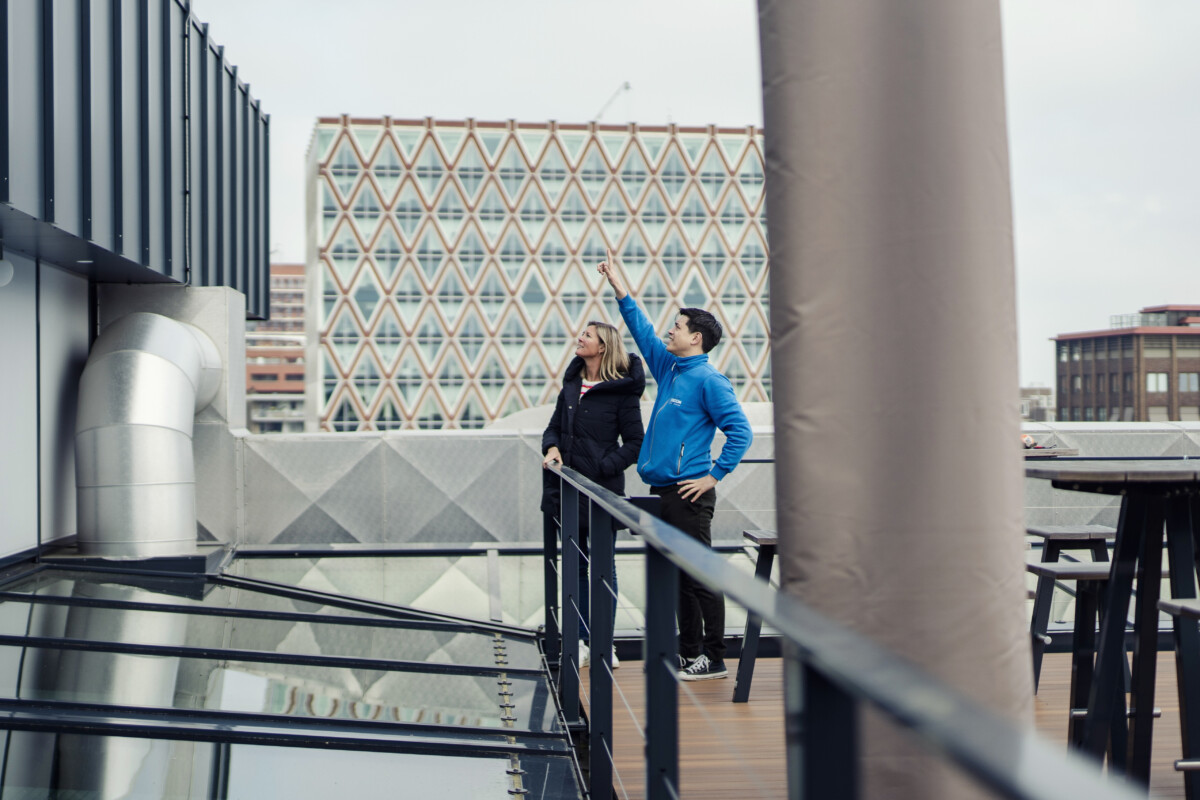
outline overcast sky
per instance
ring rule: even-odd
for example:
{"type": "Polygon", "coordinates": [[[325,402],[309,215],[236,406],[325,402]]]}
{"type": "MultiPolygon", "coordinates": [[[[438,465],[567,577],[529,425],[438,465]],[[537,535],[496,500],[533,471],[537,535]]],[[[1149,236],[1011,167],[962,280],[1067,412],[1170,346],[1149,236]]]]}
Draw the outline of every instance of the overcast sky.
{"type": "MultiPolygon", "coordinates": [[[[272,261],[304,261],[304,159],[316,117],[331,115],[580,121],[592,120],[611,98],[603,121],[735,125],[762,124],[755,0],[339,0],[194,0],[193,9],[271,115],[272,261]]],[[[1052,385],[1054,370],[1051,337],[1058,333],[1107,328],[1109,316],[1167,303],[1200,303],[1200,51],[1193,40],[1200,27],[1200,4],[1192,0],[1002,0],[1016,242],[1021,383],[1052,385]]]]}

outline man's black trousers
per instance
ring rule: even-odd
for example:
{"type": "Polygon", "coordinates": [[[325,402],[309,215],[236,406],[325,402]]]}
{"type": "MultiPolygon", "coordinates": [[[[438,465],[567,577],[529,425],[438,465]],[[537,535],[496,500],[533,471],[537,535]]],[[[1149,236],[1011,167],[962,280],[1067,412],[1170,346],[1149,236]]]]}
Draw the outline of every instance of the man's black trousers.
{"type": "MultiPolygon", "coordinates": [[[[726,649],[724,640],[725,618],[725,606],[723,594],[711,590],[681,570],[679,577],[679,605],[677,613],[680,655],[695,659],[702,651],[712,662],[723,662],[726,649]]],[[[710,489],[693,502],[679,497],[679,486],[651,487],[652,493],[661,497],[660,518],[669,524],[683,531],[707,546],[711,548],[711,526],[716,500],[716,489],[710,489]]]]}

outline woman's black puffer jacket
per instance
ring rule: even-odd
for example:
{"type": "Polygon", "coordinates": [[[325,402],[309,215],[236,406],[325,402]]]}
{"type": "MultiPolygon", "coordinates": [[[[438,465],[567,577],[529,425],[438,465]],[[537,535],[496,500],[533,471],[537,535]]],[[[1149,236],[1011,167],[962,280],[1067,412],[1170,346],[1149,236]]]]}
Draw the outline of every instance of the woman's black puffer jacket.
{"type": "MultiPolygon", "coordinates": [[[[543,435],[541,448],[543,457],[550,447],[558,447],[564,464],[617,494],[624,494],[626,468],[636,462],[644,435],[644,430],[639,402],[645,388],[645,373],[641,358],[630,354],[629,371],[624,377],[599,383],[580,398],[584,361],[578,355],[569,363],[553,415],[543,435]]],[[[542,511],[558,515],[560,478],[548,470],[543,473],[542,511]]]]}

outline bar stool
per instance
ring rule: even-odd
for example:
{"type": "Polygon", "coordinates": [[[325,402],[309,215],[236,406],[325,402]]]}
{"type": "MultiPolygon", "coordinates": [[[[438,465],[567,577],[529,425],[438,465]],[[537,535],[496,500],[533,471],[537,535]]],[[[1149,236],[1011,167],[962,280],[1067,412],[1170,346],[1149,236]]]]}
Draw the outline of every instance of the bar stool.
{"type": "MultiPolygon", "coordinates": [[[[1082,745],[1083,726],[1094,669],[1101,592],[1109,577],[1108,563],[1054,562],[1050,563],[1026,563],[1026,570],[1051,583],[1063,580],[1071,580],[1076,582],[1075,612],[1072,645],[1072,662],[1069,705],[1068,742],[1074,746],[1082,745]]],[[[1119,749],[1114,741],[1114,752],[1123,753],[1123,743],[1119,749]]],[[[1118,735],[1114,724],[1114,736],[1118,735]]]]}
{"type": "MultiPolygon", "coordinates": [[[[1026,529],[1028,535],[1044,539],[1042,563],[1058,562],[1061,552],[1071,550],[1089,550],[1095,562],[1108,562],[1108,545],[1115,537],[1115,528],[1101,525],[1079,525],[1075,526],[1031,526],[1026,529]]],[[[1032,639],[1032,661],[1035,695],[1039,686],[1041,664],[1048,639],[1048,628],[1055,582],[1051,578],[1039,577],[1034,597],[1034,605],[1030,631],[1032,639]]]]}

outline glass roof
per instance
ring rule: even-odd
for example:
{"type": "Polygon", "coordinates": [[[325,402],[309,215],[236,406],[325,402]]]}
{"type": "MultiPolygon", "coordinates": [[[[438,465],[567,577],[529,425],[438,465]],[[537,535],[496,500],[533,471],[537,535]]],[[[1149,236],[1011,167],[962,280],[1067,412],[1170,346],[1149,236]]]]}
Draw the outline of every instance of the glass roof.
{"type": "MultiPolygon", "coordinates": [[[[394,796],[396,775],[404,775],[405,795],[502,798],[525,793],[547,798],[579,798],[578,772],[534,630],[460,614],[462,609],[402,606],[347,578],[364,570],[337,559],[277,558],[233,561],[223,576],[143,574],[105,569],[34,566],[0,584],[0,724],[5,756],[0,769],[0,795],[19,797],[330,797],[336,790],[358,798],[394,796]],[[338,578],[316,590],[298,585],[301,577],[321,567],[338,578]]],[[[398,555],[369,560],[397,586],[437,566],[429,559],[398,555]]]]}

